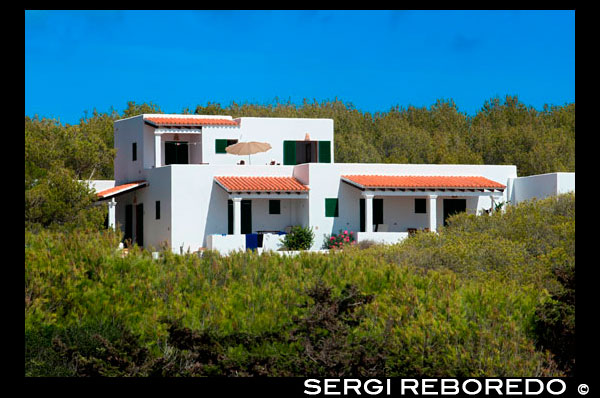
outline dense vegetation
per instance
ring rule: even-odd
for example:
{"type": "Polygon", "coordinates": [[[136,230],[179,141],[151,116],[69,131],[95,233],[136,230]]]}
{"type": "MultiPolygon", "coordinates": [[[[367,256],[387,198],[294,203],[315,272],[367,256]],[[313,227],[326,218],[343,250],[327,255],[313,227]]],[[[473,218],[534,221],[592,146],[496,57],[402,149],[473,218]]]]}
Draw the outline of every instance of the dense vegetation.
{"type": "Polygon", "coordinates": [[[572,194],[505,208],[489,216],[457,215],[438,233],[418,233],[398,245],[361,248],[356,245],[328,254],[304,253],[296,257],[281,257],[275,254],[238,253],[225,258],[208,251],[204,256],[164,253],[155,261],[148,252],[135,248],[125,257],[116,248],[121,236],[109,231],[66,232],[46,229],[25,232],[25,375],[156,375],[174,375],[469,376],[555,376],[574,373],[575,198],[572,194]]]}
{"type": "MultiPolygon", "coordinates": [[[[368,242],[345,246],[329,255],[307,253],[291,258],[274,254],[238,253],[225,258],[209,251],[202,257],[164,252],[158,261],[135,246],[126,257],[116,248],[122,236],[102,229],[106,209],[93,206],[94,194],[80,180],[113,178],[113,121],[143,113],[162,113],[158,105],[129,103],[126,111],[88,114],[76,125],[64,125],[54,120],[25,116],[25,374],[31,376],[121,375],[126,376],[218,375],[423,376],[554,376],[574,373],[575,298],[574,195],[510,206],[489,216],[457,215],[438,234],[420,233],[395,246],[382,247],[368,242]]],[[[538,111],[519,102],[516,97],[490,99],[473,118],[461,113],[452,101],[440,101],[428,108],[393,108],[387,112],[368,114],[340,101],[291,103],[198,106],[181,113],[224,114],[234,116],[317,117],[334,119],[336,162],[358,162],[516,164],[519,176],[558,171],[574,171],[575,105],[555,106],[538,111]]]]}
{"type": "MultiPolygon", "coordinates": [[[[452,100],[447,101],[439,100],[429,108],[395,107],[386,112],[372,114],[355,109],[352,105],[337,100],[318,103],[306,101],[300,105],[279,101],[268,105],[234,103],[224,107],[217,103],[183,109],[182,113],[243,116],[332,118],[334,122],[336,162],[483,164],[515,164],[520,176],[550,172],[575,171],[575,103],[559,106],[546,106],[541,112],[520,102],[517,97],[506,96],[503,100],[495,98],[485,102],[480,110],[472,117],[460,112],[452,100]]],[[[93,113],[82,118],[78,125],[64,125],[55,120],[25,116],[25,225],[43,227],[76,225],[84,221],[95,226],[104,220],[97,214],[99,209],[89,208],[91,197],[82,184],[67,183],[66,179],[112,179],[114,151],[113,120],[145,113],[163,113],[156,104],[137,104],[130,102],[124,112],[93,113]]]]}

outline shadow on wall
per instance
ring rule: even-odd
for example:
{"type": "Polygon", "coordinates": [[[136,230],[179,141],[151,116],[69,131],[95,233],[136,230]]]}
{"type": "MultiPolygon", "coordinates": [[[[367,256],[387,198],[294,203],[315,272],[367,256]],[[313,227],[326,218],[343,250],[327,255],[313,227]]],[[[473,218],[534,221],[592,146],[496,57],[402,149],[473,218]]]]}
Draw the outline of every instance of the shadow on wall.
{"type": "Polygon", "coordinates": [[[229,195],[222,189],[213,182],[211,192],[207,192],[206,194],[210,199],[208,209],[207,208],[206,221],[204,231],[204,238],[202,244],[203,248],[207,246],[207,238],[209,234],[227,234],[228,230],[228,201],[229,195]]]}

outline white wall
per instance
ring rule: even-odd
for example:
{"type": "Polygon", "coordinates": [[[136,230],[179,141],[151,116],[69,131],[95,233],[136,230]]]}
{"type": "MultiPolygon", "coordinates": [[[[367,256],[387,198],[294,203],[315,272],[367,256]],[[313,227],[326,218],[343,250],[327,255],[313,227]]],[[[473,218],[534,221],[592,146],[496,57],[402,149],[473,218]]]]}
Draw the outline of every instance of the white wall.
{"type": "Polygon", "coordinates": [[[116,185],[124,183],[143,179],[144,175],[143,170],[144,166],[144,154],[148,151],[144,144],[143,135],[143,117],[140,115],[134,117],[115,121],[114,126],[114,146],[117,150],[114,163],[114,169],[116,185]],[[132,162],[132,143],[137,142],[137,160],[132,162]]]}
{"type": "MultiPolygon", "coordinates": [[[[269,214],[269,199],[251,199],[252,215],[252,227],[253,231],[265,230],[276,231],[284,231],[287,226],[292,226],[298,224],[297,217],[296,206],[301,206],[305,200],[299,199],[280,199],[280,210],[281,214],[269,214]]],[[[269,198],[273,200],[278,198],[269,198]]]]}
{"type": "Polygon", "coordinates": [[[512,196],[511,202],[515,204],[527,200],[535,198],[540,199],[566,192],[575,191],[575,173],[548,173],[546,174],[535,175],[515,178],[513,183],[512,196]]]}
{"type": "MultiPolygon", "coordinates": [[[[228,214],[227,205],[229,194],[214,182],[214,176],[292,176],[293,166],[227,165],[172,165],[163,167],[172,169],[172,251],[179,252],[179,246],[194,251],[201,247],[206,247],[208,234],[223,234],[228,232],[227,218],[228,214]]],[[[264,199],[252,199],[252,218],[253,230],[264,229],[275,229],[279,226],[288,223],[283,219],[268,218],[259,214],[268,213],[268,202],[264,199]],[[257,228],[263,224],[266,228],[257,228]]],[[[287,214],[292,221],[298,217],[287,214]]],[[[282,212],[285,205],[282,199],[282,212]]],[[[292,210],[294,205],[287,204],[292,210]]],[[[294,199],[290,201],[305,201],[294,199]]]]}
{"type": "Polygon", "coordinates": [[[115,180],[79,180],[79,182],[86,182],[90,188],[94,189],[96,193],[101,192],[101,191],[115,187],[115,180]]]}
{"type": "Polygon", "coordinates": [[[238,119],[240,123],[239,127],[223,126],[204,126],[202,130],[203,154],[204,162],[212,164],[235,164],[241,160],[248,162],[248,155],[241,156],[228,154],[215,154],[215,139],[236,139],[242,142],[253,141],[270,143],[272,150],[250,156],[250,164],[255,165],[267,165],[271,160],[275,160],[283,165],[283,140],[304,140],[306,133],[309,133],[311,141],[331,141],[331,159],[334,160],[333,119],[282,118],[265,118],[243,117],[238,119]]]}
{"type": "MultiPolygon", "coordinates": [[[[372,164],[348,163],[326,164],[311,163],[303,166],[308,168],[308,173],[299,170],[298,175],[302,175],[310,189],[309,200],[309,224],[314,227],[315,235],[314,249],[320,248],[325,235],[338,232],[340,229],[358,231],[360,227],[359,210],[359,200],[362,196],[360,190],[349,185],[340,180],[341,175],[364,174],[397,175],[450,176],[482,176],[505,185],[510,177],[516,177],[516,166],[492,165],[437,165],[395,164],[372,164]],[[339,217],[325,217],[325,198],[339,198],[339,217]]],[[[391,216],[396,224],[388,223],[389,231],[400,231],[410,221],[421,222],[417,216],[428,216],[411,214],[413,204],[407,200],[388,201],[385,197],[384,204],[384,222],[387,223],[386,215],[391,216]],[[393,207],[385,205],[397,204],[401,213],[395,216],[388,214],[393,207]],[[408,216],[409,221],[401,221],[402,214],[408,216]]],[[[474,213],[482,209],[489,209],[491,205],[490,197],[467,197],[467,209],[474,213]]],[[[437,206],[437,226],[443,225],[443,202],[444,196],[438,193],[437,206]]],[[[467,196],[457,193],[446,193],[446,198],[462,198],[467,196]]],[[[506,201],[505,191],[501,200],[506,201]]]]}

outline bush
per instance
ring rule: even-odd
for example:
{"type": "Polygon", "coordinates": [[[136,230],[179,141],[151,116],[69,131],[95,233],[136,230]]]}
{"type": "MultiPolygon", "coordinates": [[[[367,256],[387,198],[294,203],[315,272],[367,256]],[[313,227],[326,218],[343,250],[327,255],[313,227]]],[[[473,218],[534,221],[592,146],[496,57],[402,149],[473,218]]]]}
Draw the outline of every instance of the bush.
{"type": "Polygon", "coordinates": [[[574,316],[574,197],[562,197],[507,208],[506,213],[482,217],[457,217],[437,234],[419,234],[396,245],[372,247],[368,250],[344,250],[334,255],[305,252],[293,257],[267,253],[238,252],[226,257],[165,254],[155,261],[147,251],[134,248],[124,259],[116,249],[120,235],[109,231],[80,233],[48,231],[25,233],[25,319],[27,375],[120,374],[153,375],[233,375],[305,376],[309,374],[405,377],[433,376],[442,377],[561,376],[573,369],[574,316]],[[124,331],[105,326],[121,324],[124,331]],[[56,336],[65,344],[52,343],[56,336]],[[543,235],[533,229],[544,228],[543,235]]]}
{"type": "Polygon", "coordinates": [[[294,226],[290,232],[284,236],[283,241],[283,247],[287,250],[307,250],[311,248],[314,240],[314,233],[311,228],[308,227],[294,226]]]}
{"type": "Polygon", "coordinates": [[[325,235],[323,244],[322,249],[340,249],[346,246],[355,245],[356,243],[355,239],[354,232],[345,230],[339,230],[338,234],[325,235]]]}

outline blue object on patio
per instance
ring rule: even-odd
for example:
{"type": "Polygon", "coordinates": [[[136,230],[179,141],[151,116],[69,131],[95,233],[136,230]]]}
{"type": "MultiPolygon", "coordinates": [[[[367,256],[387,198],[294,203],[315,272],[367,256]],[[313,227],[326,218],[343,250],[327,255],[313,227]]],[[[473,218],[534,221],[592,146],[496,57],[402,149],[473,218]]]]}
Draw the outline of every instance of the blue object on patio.
{"type": "Polygon", "coordinates": [[[246,234],[246,249],[250,249],[253,251],[257,250],[258,244],[258,234],[246,234]]]}

